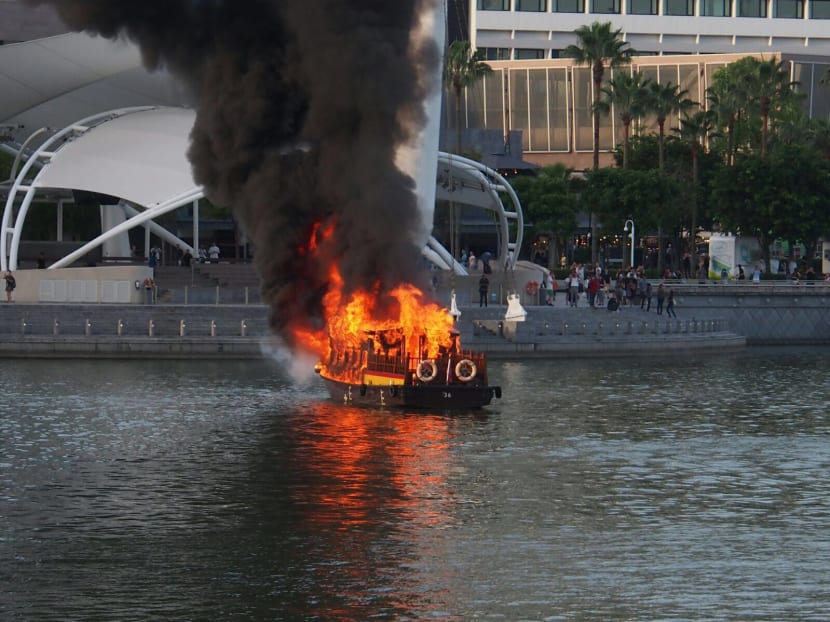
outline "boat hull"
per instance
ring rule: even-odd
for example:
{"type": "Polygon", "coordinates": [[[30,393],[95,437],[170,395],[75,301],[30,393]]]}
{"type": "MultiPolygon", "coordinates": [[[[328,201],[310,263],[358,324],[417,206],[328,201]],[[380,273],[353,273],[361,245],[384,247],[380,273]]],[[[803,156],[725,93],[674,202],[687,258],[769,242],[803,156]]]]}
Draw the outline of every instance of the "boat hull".
{"type": "Polygon", "coordinates": [[[450,385],[430,384],[408,385],[362,385],[343,382],[321,376],[333,400],[349,405],[377,408],[396,408],[445,411],[452,410],[474,410],[489,405],[494,397],[499,398],[501,394],[501,388],[487,385],[457,384],[450,385]]]}

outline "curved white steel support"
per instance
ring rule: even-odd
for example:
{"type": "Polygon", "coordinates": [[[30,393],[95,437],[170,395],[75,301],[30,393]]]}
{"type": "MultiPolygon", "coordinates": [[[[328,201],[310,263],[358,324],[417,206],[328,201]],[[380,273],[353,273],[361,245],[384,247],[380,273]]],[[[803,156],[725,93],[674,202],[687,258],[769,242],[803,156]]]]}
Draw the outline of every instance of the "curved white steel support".
{"type": "Polygon", "coordinates": [[[100,245],[108,239],[176,209],[203,196],[203,188],[194,188],[193,190],[170,200],[148,209],[110,229],[53,264],[48,268],[52,269],[65,267],[84,256],[88,252],[100,245]]]}
{"type": "Polygon", "coordinates": [[[463,276],[468,274],[467,268],[453,257],[449,251],[433,236],[431,235],[423,252],[426,257],[444,269],[449,270],[453,270],[455,274],[463,276]],[[433,260],[427,253],[433,253],[441,259],[440,263],[433,260]]]}
{"type": "Polygon", "coordinates": [[[0,270],[16,270],[18,265],[18,254],[23,225],[34,195],[36,183],[43,169],[35,177],[30,184],[24,183],[33,166],[43,158],[49,158],[53,153],[49,150],[54,144],[58,148],[77,134],[85,133],[98,122],[134,112],[156,108],[152,106],[141,106],[109,111],[90,116],[60,130],[43,142],[27,160],[16,176],[7,198],[0,227],[0,270]],[[13,226],[9,226],[13,218],[15,200],[22,189],[26,191],[13,226]]]}
{"type": "MultiPolygon", "coordinates": [[[[171,244],[176,246],[181,247],[182,251],[189,250],[193,258],[197,257],[196,247],[188,244],[180,238],[169,231],[162,226],[152,221],[148,225],[152,233],[171,244]]],[[[122,207],[129,216],[129,220],[140,215],[143,212],[137,209],[128,203],[122,202],[122,207]]],[[[202,196],[197,198],[203,198],[202,196]]],[[[181,205],[175,207],[181,207],[181,205]]]]}
{"type": "Polygon", "coordinates": [[[505,266],[505,270],[513,270],[522,243],[524,223],[520,202],[515,192],[508,182],[498,172],[476,161],[454,154],[439,152],[439,172],[437,186],[438,196],[449,200],[450,196],[457,202],[478,206],[496,213],[498,222],[497,227],[500,242],[496,259],[499,266],[505,266]],[[499,193],[506,193],[508,202],[514,207],[507,211],[499,193]],[[510,221],[515,221],[515,240],[510,239],[510,221]],[[473,201],[463,195],[471,193],[477,199],[473,201]]]}

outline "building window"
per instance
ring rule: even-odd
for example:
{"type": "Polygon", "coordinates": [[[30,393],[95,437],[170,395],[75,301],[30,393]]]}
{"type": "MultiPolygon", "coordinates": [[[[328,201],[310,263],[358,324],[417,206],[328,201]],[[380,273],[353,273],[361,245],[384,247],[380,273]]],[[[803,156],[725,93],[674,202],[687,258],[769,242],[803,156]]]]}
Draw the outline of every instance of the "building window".
{"type": "Polygon", "coordinates": [[[627,12],[633,15],[658,15],[658,0],[629,0],[627,12]]]}
{"type": "Polygon", "coordinates": [[[514,59],[518,60],[529,59],[544,59],[546,56],[546,51],[542,49],[520,49],[518,48],[514,50],[514,59]]]}
{"type": "Polygon", "coordinates": [[[731,0],[700,0],[700,11],[702,16],[727,17],[731,17],[731,0]]]}
{"type": "Polygon", "coordinates": [[[552,12],[569,13],[585,13],[585,0],[551,0],[552,12]]]}
{"type": "Polygon", "coordinates": [[[494,61],[499,60],[510,60],[510,48],[479,48],[479,51],[482,53],[484,60],[494,61]]]}
{"type": "Polygon", "coordinates": [[[774,17],[779,18],[803,18],[804,13],[803,11],[804,7],[803,0],[773,0],[774,4],[773,5],[774,17]]]}
{"type": "Polygon", "coordinates": [[[510,7],[510,0],[477,0],[477,6],[478,10],[489,11],[508,11],[510,7]]]}
{"type": "Polygon", "coordinates": [[[546,12],[546,0],[516,0],[516,11],[542,12],[546,12]]]}
{"type": "Polygon", "coordinates": [[[591,13],[598,14],[620,14],[620,0],[592,0],[591,9],[591,13]]]}
{"type": "Polygon", "coordinates": [[[738,17],[764,18],[767,17],[767,0],[737,0],[737,13],[738,17]]]}
{"type": "Polygon", "coordinates": [[[810,13],[810,19],[830,19],[830,0],[812,0],[810,4],[811,8],[810,13]]]}
{"type": "Polygon", "coordinates": [[[664,0],[664,15],[683,16],[694,16],[694,0],[664,0]]]}

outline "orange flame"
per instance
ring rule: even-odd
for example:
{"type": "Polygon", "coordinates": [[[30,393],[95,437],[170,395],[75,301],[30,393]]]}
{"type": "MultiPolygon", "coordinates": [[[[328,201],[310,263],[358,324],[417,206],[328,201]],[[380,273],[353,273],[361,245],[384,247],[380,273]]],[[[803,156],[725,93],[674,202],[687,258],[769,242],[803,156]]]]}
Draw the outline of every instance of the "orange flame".
{"type": "Polygon", "coordinates": [[[394,301],[385,312],[381,311],[379,303],[380,294],[378,285],[372,291],[358,290],[345,299],[342,290],[343,280],[336,268],[332,268],[329,289],[323,300],[325,315],[325,329],[318,331],[296,329],[295,335],[297,342],[320,357],[322,369],[327,370],[326,361],[331,360],[333,351],[340,352],[359,349],[369,335],[385,331],[399,331],[404,351],[423,358],[434,358],[441,347],[449,348],[452,344],[453,319],[447,309],[426,300],[422,291],[410,284],[403,284],[394,288],[389,295],[394,301]]]}
{"type": "MultiPolygon", "coordinates": [[[[412,356],[431,358],[437,356],[439,349],[453,346],[453,319],[448,310],[426,300],[423,292],[412,284],[400,284],[384,296],[380,283],[375,283],[373,287],[348,294],[344,291],[345,282],[337,266],[332,264],[328,271],[327,291],[322,300],[324,328],[319,330],[304,326],[295,326],[293,332],[296,344],[319,357],[321,369],[329,376],[351,381],[356,378],[343,377],[354,372],[334,372],[327,363],[347,351],[357,351],[370,335],[378,335],[384,331],[393,331],[399,343],[397,347],[412,356]]],[[[330,222],[325,224],[317,224],[313,227],[308,245],[300,252],[318,260],[325,255],[322,247],[333,234],[334,225],[330,222]]]]}

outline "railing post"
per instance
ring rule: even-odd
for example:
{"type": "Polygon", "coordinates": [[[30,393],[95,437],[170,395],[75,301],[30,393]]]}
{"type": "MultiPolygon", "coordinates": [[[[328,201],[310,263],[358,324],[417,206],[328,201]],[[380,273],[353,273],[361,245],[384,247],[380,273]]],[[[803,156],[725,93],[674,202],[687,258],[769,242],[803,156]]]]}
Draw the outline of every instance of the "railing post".
{"type": "Polygon", "coordinates": [[[85,336],[91,336],[92,326],[91,320],[87,318],[84,325],[84,330],[85,336]]]}
{"type": "Polygon", "coordinates": [[[184,338],[185,334],[186,324],[184,319],[179,320],[179,336],[184,338]]]}
{"type": "Polygon", "coordinates": [[[148,334],[149,338],[154,336],[154,332],[155,324],[153,319],[150,319],[148,323],[148,334]]]}
{"type": "Polygon", "coordinates": [[[21,318],[21,334],[24,335],[26,334],[27,323],[24,317],[22,320],[21,318]]]}
{"type": "Polygon", "coordinates": [[[53,321],[53,336],[57,336],[59,333],[59,321],[56,317],[53,321]]]}
{"type": "Polygon", "coordinates": [[[120,318],[117,322],[117,336],[122,336],[123,332],[124,323],[120,318]]]}
{"type": "Polygon", "coordinates": [[[220,302],[220,287],[217,285],[215,288],[215,304],[218,306],[220,302]]]}
{"type": "Polygon", "coordinates": [[[240,323],[240,336],[245,337],[247,336],[247,324],[246,320],[242,320],[240,323]]]}
{"type": "Polygon", "coordinates": [[[216,324],[215,320],[211,320],[210,325],[210,336],[215,338],[216,334],[216,324]]]}

